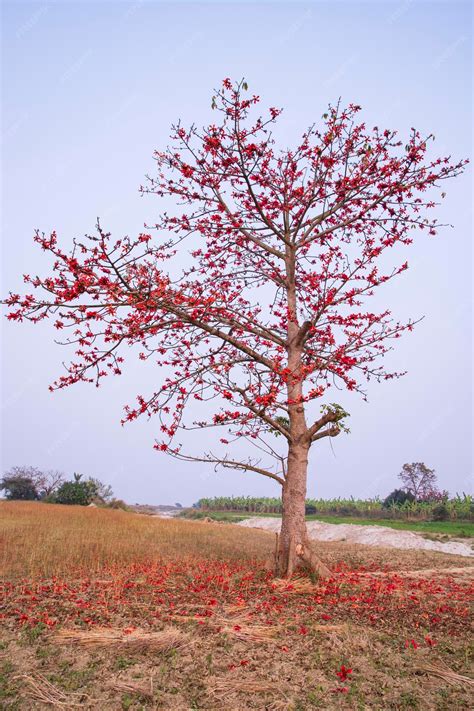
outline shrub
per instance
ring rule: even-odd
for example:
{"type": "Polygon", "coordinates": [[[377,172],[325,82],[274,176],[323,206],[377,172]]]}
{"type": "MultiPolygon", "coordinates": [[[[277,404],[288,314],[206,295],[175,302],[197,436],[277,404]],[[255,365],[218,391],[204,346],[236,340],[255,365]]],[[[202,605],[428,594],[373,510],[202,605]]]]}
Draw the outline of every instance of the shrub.
{"type": "Polygon", "coordinates": [[[450,520],[450,513],[448,508],[445,503],[440,503],[435,506],[432,510],[432,521],[445,521],[450,520]]]}
{"type": "Polygon", "coordinates": [[[407,502],[411,502],[415,501],[415,497],[412,493],[405,491],[401,489],[394,489],[386,498],[382,504],[383,508],[390,508],[394,506],[401,506],[407,502]]]}
{"type": "MultiPolygon", "coordinates": [[[[60,504],[86,506],[94,502],[101,504],[105,503],[111,499],[113,494],[111,487],[104,484],[98,480],[90,477],[84,481],[81,475],[75,473],[73,481],[64,482],[59,488],[54,496],[54,502],[60,504]]],[[[116,508],[123,508],[117,504],[116,508]]],[[[119,502],[124,505],[123,502],[119,502]]]]}
{"type": "Polygon", "coordinates": [[[346,505],[341,505],[338,510],[337,512],[339,515],[346,516],[356,516],[360,513],[359,512],[356,506],[350,504],[346,505]]]}
{"type": "Polygon", "coordinates": [[[90,489],[86,486],[86,482],[74,481],[70,481],[63,483],[56,493],[55,498],[55,502],[59,504],[74,505],[80,505],[85,506],[92,503],[93,496],[91,494],[90,489]]]}
{"type": "Polygon", "coordinates": [[[119,509],[125,510],[127,511],[130,509],[124,501],[120,499],[112,498],[110,501],[105,504],[106,508],[119,509]]]}

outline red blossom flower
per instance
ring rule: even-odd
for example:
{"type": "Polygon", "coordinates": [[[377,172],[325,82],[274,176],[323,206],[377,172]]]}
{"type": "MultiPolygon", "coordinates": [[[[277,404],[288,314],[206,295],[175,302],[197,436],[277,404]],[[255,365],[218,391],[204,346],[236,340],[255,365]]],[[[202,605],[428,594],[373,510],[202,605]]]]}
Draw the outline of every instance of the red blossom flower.
{"type": "Polygon", "coordinates": [[[352,668],[348,668],[344,666],[346,665],[341,665],[340,670],[336,671],[336,675],[342,680],[340,681],[345,681],[349,678],[352,673],[352,668]]]}

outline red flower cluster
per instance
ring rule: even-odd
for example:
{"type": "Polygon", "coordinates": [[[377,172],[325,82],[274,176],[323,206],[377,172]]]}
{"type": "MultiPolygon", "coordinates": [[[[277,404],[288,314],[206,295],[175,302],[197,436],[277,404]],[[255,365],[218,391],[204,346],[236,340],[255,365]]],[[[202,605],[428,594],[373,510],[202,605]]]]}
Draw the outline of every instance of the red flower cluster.
{"type": "MultiPolygon", "coordinates": [[[[434,630],[462,637],[468,623],[473,594],[472,585],[447,577],[439,580],[404,577],[388,572],[382,578],[364,569],[352,570],[342,565],[338,566],[330,580],[315,586],[312,591],[302,594],[290,585],[284,590],[276,586],[270,574],[257,563],[203,560],[194,559],[169,563],[138,564],[126,567],[110,566],[105,568],[98,579],[93,579],[82,571],[73,571],[67,580],[57,577],[46,580],[3,582],[0,589],[2,601],[2,619],[13,625],[34,625],[41,623],[49,627],[59,624],[118,625],[131,629],[137,626],[152,626],[175,620],[190,620],[215,629],[214,618],[219,617],[228,605],[237,606],[247,613],[249,624],[288,625],[296,637],[308,635],[314,621],[321,625],[321,620],[352,621],[380,628],[404,630],[407,648],[417,649],[416,635],[423,635],[427,647],[435,646],[434,630]]],[[[337,673],[343,682],[350,676],[351,671],[343,665],[337,673]]],[[[291,644],[288,631],[281,652],[287,652],[291,644]]],[[[242,624],[240,620],[232,627],[237,633],[242,624]]]]}

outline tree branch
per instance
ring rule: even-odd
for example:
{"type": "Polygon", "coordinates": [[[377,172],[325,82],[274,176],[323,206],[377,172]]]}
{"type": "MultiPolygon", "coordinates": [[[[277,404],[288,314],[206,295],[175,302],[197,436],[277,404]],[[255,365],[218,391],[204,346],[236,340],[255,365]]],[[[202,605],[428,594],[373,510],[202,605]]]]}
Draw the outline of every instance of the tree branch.
{"type": "Polygon", "coordinates": [[[250,462],[240,462],[226,458],[228,457],[220,458],[211,456],[197,457],[182,454],[169,450],[168,454],[178,459],[185,461],[189,461],[209,463],[226,468],[248,471],[247,470],[255,472],[272,479],[278,482],[282,486],[285,484],[284,479],[277,474],[274,473],[255,465],[250,462]]]}
{"type": "Polygon", "coordinates": [[[334,437],[339,435],[341,431],[338,425],[333,425],[333,426],[316,434],[311,438],[311,442],[314,442],[325,437],[334,437]]]}

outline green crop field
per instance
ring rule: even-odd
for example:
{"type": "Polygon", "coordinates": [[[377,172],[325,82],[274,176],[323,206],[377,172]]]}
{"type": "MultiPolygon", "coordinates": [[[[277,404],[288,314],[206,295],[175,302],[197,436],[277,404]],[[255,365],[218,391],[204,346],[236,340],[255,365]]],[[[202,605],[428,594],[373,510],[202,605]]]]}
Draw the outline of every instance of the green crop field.
{"type": "MultiPolygon", "coordinates": [[[[345,516],[335,516],[320,514],[308,514],[306,520],[316,520],[336,524],[378,525],[400,530],[407,530],[429,534],[442,534],[452,537],[474,537],[474,523],[459,521],[428,521],[406,520],[395,520],[372,518],[374,519],[345,516]]],[[[280,517],[279,513],[253,513],[249,514],[233,511],[204,511],[197,509],[184,510],[181,517],[198,520],[208,518],[218,521],[236,523],[244,520],[250,516],[273,517],[280,517]]]]}
{"type": "MultiPolygon", "coordinates": [[[[372,519],[404,520],[405,519],[425,521],[432,520],[474,522],[474,499],[471,495],[463,493],[452,498],[438,501],[422,501],[406,502],[385,507],[382,499],[376,497],[372,499],[338,498],[328,500],[322,499],[307,499],[306,504],[307,514],[358,517],[372,519]]],[[[202,511],[227,511],[257,514],[281,514],[282,508],[282,502],[280,498],[261,497],[231,497],[200,498],[195,507],[202,511]]]]}

